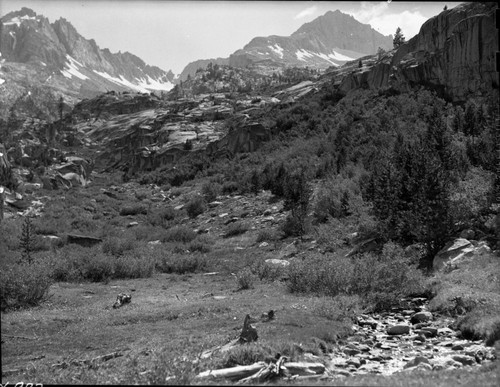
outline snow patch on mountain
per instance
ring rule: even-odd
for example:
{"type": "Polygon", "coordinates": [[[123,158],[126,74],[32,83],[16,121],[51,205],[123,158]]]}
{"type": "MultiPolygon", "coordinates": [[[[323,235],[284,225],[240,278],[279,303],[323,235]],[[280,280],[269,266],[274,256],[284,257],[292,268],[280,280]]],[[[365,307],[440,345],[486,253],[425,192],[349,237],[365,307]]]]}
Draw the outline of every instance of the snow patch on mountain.
{"type": "Polygon", "coordinates": [[[146,79],[143,78],[137,79],[138,84],[134,84],[125,78],[120,74],[119,78],[111,76],[111,75],[105,72],[100,72],[96,70],[92,70],[97,74],[107,79],[112,82],[132,89],[144,93],[148,93],[152,90],[163,90],[167,91],[173,89],[173,84],[169,82],[164,83],[153,79],[148,75],[146,79]]]}
{"type": "Polygon", "coordinates": [[[27,15],[26,15],[19,17],[15,17],[9,20],[10,21],[3,22],[3,25],[6,26],[12,25],[16,24],[19,28],[21,23],[21,22],[25,20],[37,20],[37,17],[31,17],[27,15]]]}
{"type": "Polygon", "coordinates": [[[304,59],[308,57],[313,57],[314,55],[308,51],[304,49],[299,49],[301,50],[297,50],[295,54],[296,54],[298,60],[306,61],[308,59],[304,59]]]}
{"type": "Polygon", "coordinates": [[[86,76],[80,72],[77,66],[83,67],[83,65],[79,62],[67,54],[66,57],[68,60],[65,65],[65,69],[60,71],[65,77],[71,79],[73,75],[74,76],[80,79],[85,80],[90,78],[86,76]]]}
{"type": "Polygon", "coordinates": [[[267,46],[276,53],[281,58],[283,58],[283,48],[277,44],[276,44],[272,46],[271,45],[267,46]]]}
{"type": "Polygon", "coordinates": [[[153,79],[148,75],[146,81],[142,78],[138,80],[139,82],[139,86],[150,90],[161,90],[168,91],[172,89],[174,85],[170,82],[168,82],[164,83],[157,80],[153,79]]]}
{"type": "Polygon", "coordinates": [[[327,56],[334,60],[341,61],[351,61],[355,59],[344,55],[339,53],[335,51],[332,51],[332,54],[330,54],[327,56]]]}

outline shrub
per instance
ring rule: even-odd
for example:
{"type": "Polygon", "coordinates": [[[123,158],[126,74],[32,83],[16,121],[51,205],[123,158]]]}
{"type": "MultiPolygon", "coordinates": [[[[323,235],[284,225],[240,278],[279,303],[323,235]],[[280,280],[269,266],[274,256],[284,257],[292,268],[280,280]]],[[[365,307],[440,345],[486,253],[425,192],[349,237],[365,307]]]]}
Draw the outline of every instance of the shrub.
{"type": "Polygon", "coordinates": [[[44,262],[35,262],[31,264],[13,264],[3,268],[0,273],[0,287],[1,311],[23,307],[35,306],[38,305],[46,299],[52,280],[50,276],[51,272],[48,265],[44,262]]]}
{"type": "Polygon", "coordinates": [[[265,261],[261,261],[253,265],[252,270],[253,273],[258,276],[260,280],[267,280],[273,282],[286,276],[287,272],[287,267],[280,265],[266,263],[265,261]]]}
{"type": "Polygon", "coordinates": [[[175,226],[165,231],[161,238],[161,242],[179,242],[188,243],[195,239],[197,235],[194,231],[186,226],[175,226]]]}
{"type": "Polygon", "coordinates": [[[119,214],[122,216],[134,215],[143,214],[147,214],[147,207],[142,204],[135,204],[131,205],[128,205],[121,208],[119,214]]]}
{"type": "Polygon", "coordinates": [[[358,257],[350,258],[342,256],[315,256],[301,261],[297,260],[291,262],[288,271],[288,287],[291,292],[304,293],[312,293],[334,297],[338,295],[358,295],[363,298],[365,306],[377,309],[383,309],[398,301],[402,297],[415,294],[421,294],[424,290],[423,274],[418,270],[410,257],[406,255],[402,248],[393,243],[387,243],[380,255],[368,254],[358,257]]]}
{"type": "Polygon", "coordinates": [[[328,320],[339,321],[349,320],[354,321],[356,317],[361,311],[360,307],[361,303],[360,297],[357,295],[339,295],[335,297],[322,297],[315,300],[314,301],[312,308],[313,313],[319,316],[327,318],[328,320]]]}
{"type": "Polygon", "coordinates": [[[106,282],[112,277],[113,273],[113,263],[108,257],[101,253],[93,254],[91,253],[86,256],[84,261],[80,264],[78,269],[82,278],[85,280],[88,280],[92,282],[106,282]]]}
{"type": "Polygon", "coordinates": [[[231,348],[225,355],[223,361],[224,367],[232,367],[240,365],[250,365],[256,363],[256,362],[265,360],[268,357],[272,356],[270,349],[264,347],[259,343],[249,343],[243,346],[239,346],[231,348]]]}
{"type": "Polygon", "coordinates": [[[185,208],[187,213],[190,218],[194,218],[201,214],[205,211],[205,206],[204,202],[202,198],[198,196],[195,196],[187,203],[185,208]]]}
{"type": "Polygon", "coordinates": [[[102,244],[102,252],[106,254],[110,254],[116,256],[123,255],[127,251],[134,250],[137,246],[137,241],[129,237],[112,237],[105,240],[102,244]]]}
{"type": "Polygon", "coordinates": [[[275,241],[281,238],[278,231],[273,229],[267,228],[260,230],[259,231],[257,235],[256,242],[258,243],[266,241],[275,241]]]}
{"type": "Polygon", "coordinates": [[[224,236],[226,237],[230,237],[243,234],[244,233],[248,231],[249,227],[248,223],[242,222],[234,222],[236,223],[231,223],[228,227],[224,236]]]}
{"type": "Polygon", "coordinates": [[[142,278],[151,277],[155,268],[155,261],[149,256],[148,251],[139,252],[137,251],[126,252],[123,256],[116,257],[114,263],[113,278],[142,278]]]}
{"type": "Polygon", "coordinates": [[[141,201],[145,199],[149,196],[147,191],[140,190],[142,191],[135,191],[134,194],[137,200],[141,201]]]}
{"type": "Polygon", "coordinates": [[[241,290],[244,290],[249,289],[254,287],[254,283],[256,278],[255,276],[249,268],[244,268],[244,269],[238,272],[236,276],[237,281],[239,288],[237,289],[241,290]]]}
{"type": "Polygon", "coordinates": [[[192,252],[209,253],[212,249],[212,243],[208,243],[199,238],[196,238],[195,240],[191,242],[188,246],[188,250],[192,252]]]}
{"type": "Polygon", "coordinates": [[[228,181],[230,182],[224,182],[222,186],[222,193],[227,194],[231,194],[238,191],[239,189],[239,184],[233,181],[228,181]]]}
{"type": "Polygon", "coordinates": [[[57,236],[59,234],[59,230],[63,230],[61,227],[61,223],[59,219],[50,218],[45,216],[40,219],[34,222],[35,230],[36,233],[42,235],[53,235],[57,236]]]}
{"type": "Polygon", "coordinates": [[[220,184],[212,182],[208,182],[202,185],[201,191],[202,195],[207,203],[215,201],[217,197],[220,193],[222,188],[220,184]]]}
{"type": "Polygon", "coordinates": [[[206,258],[198,254],[194,255],[168,254],[170,255],[163,255],[158,259],[156,263],[156,267],[160,272],[181,274],[192,273],[202,271],[206,268],[207,264],[206,258]]]}
{"type": "Polygon", "coordinates": [[[169,206],[167,207],[153,209],[148,212],[148,220],[150,224],[154,226],[158,226],[167,227],[168,225],[168,221],[174,220],[177,214],[175,209],[169,206]]]}

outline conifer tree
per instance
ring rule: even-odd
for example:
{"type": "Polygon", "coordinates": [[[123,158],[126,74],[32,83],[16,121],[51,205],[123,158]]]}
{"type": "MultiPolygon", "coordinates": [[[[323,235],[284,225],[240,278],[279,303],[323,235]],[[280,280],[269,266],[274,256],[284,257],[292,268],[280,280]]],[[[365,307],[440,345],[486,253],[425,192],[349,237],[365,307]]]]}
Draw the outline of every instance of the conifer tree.
{"type": "Polygon", "coordinates": [[[393,44],[394,48],[398,48],[403,44],[405,43],[405,38],[400,27],[397,27],[397,28],[394,39],[393,40],[393,44]]]}

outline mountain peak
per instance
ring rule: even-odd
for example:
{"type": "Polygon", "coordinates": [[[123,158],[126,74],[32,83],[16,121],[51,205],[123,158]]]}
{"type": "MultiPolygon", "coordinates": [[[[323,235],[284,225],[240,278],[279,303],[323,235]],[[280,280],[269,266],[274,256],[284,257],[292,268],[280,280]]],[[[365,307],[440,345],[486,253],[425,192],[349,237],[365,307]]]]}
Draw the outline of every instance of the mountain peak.
{"type": "Polygon", "coordinates": [[[29,19],[35,20],[37,17],[37,13],[31,9],[26,7],[24,7],[20,9],[22,10],[11,12],[0,18],[0,19],[4,25],[9,25],[16,24],[19,26],[22,21],[25,20],[31,20],[29,19]]]}

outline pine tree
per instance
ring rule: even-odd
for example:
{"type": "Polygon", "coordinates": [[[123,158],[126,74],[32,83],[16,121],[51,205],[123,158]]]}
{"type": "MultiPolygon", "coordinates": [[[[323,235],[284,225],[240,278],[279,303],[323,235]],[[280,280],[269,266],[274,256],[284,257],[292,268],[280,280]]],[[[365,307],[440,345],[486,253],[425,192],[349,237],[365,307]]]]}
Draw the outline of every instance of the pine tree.
{"type": "Polygon", "coordinates": [[[20,243],[22,250],[22,261],[32,265],[33,260],[32,256],[34,240],[35,236],[35,232],[33,224],[32,224],[30,216],[26,216],[25,220],[22,227],[22,233],[20,243]]]}
{"type": "Polygon", "coordinates": [[[400,27],[397,27],[397,28],[394,39],[393,40],[393,44],[394,48],[398,48],[403,44],[405,43],[405,38],[400,27]]]}

